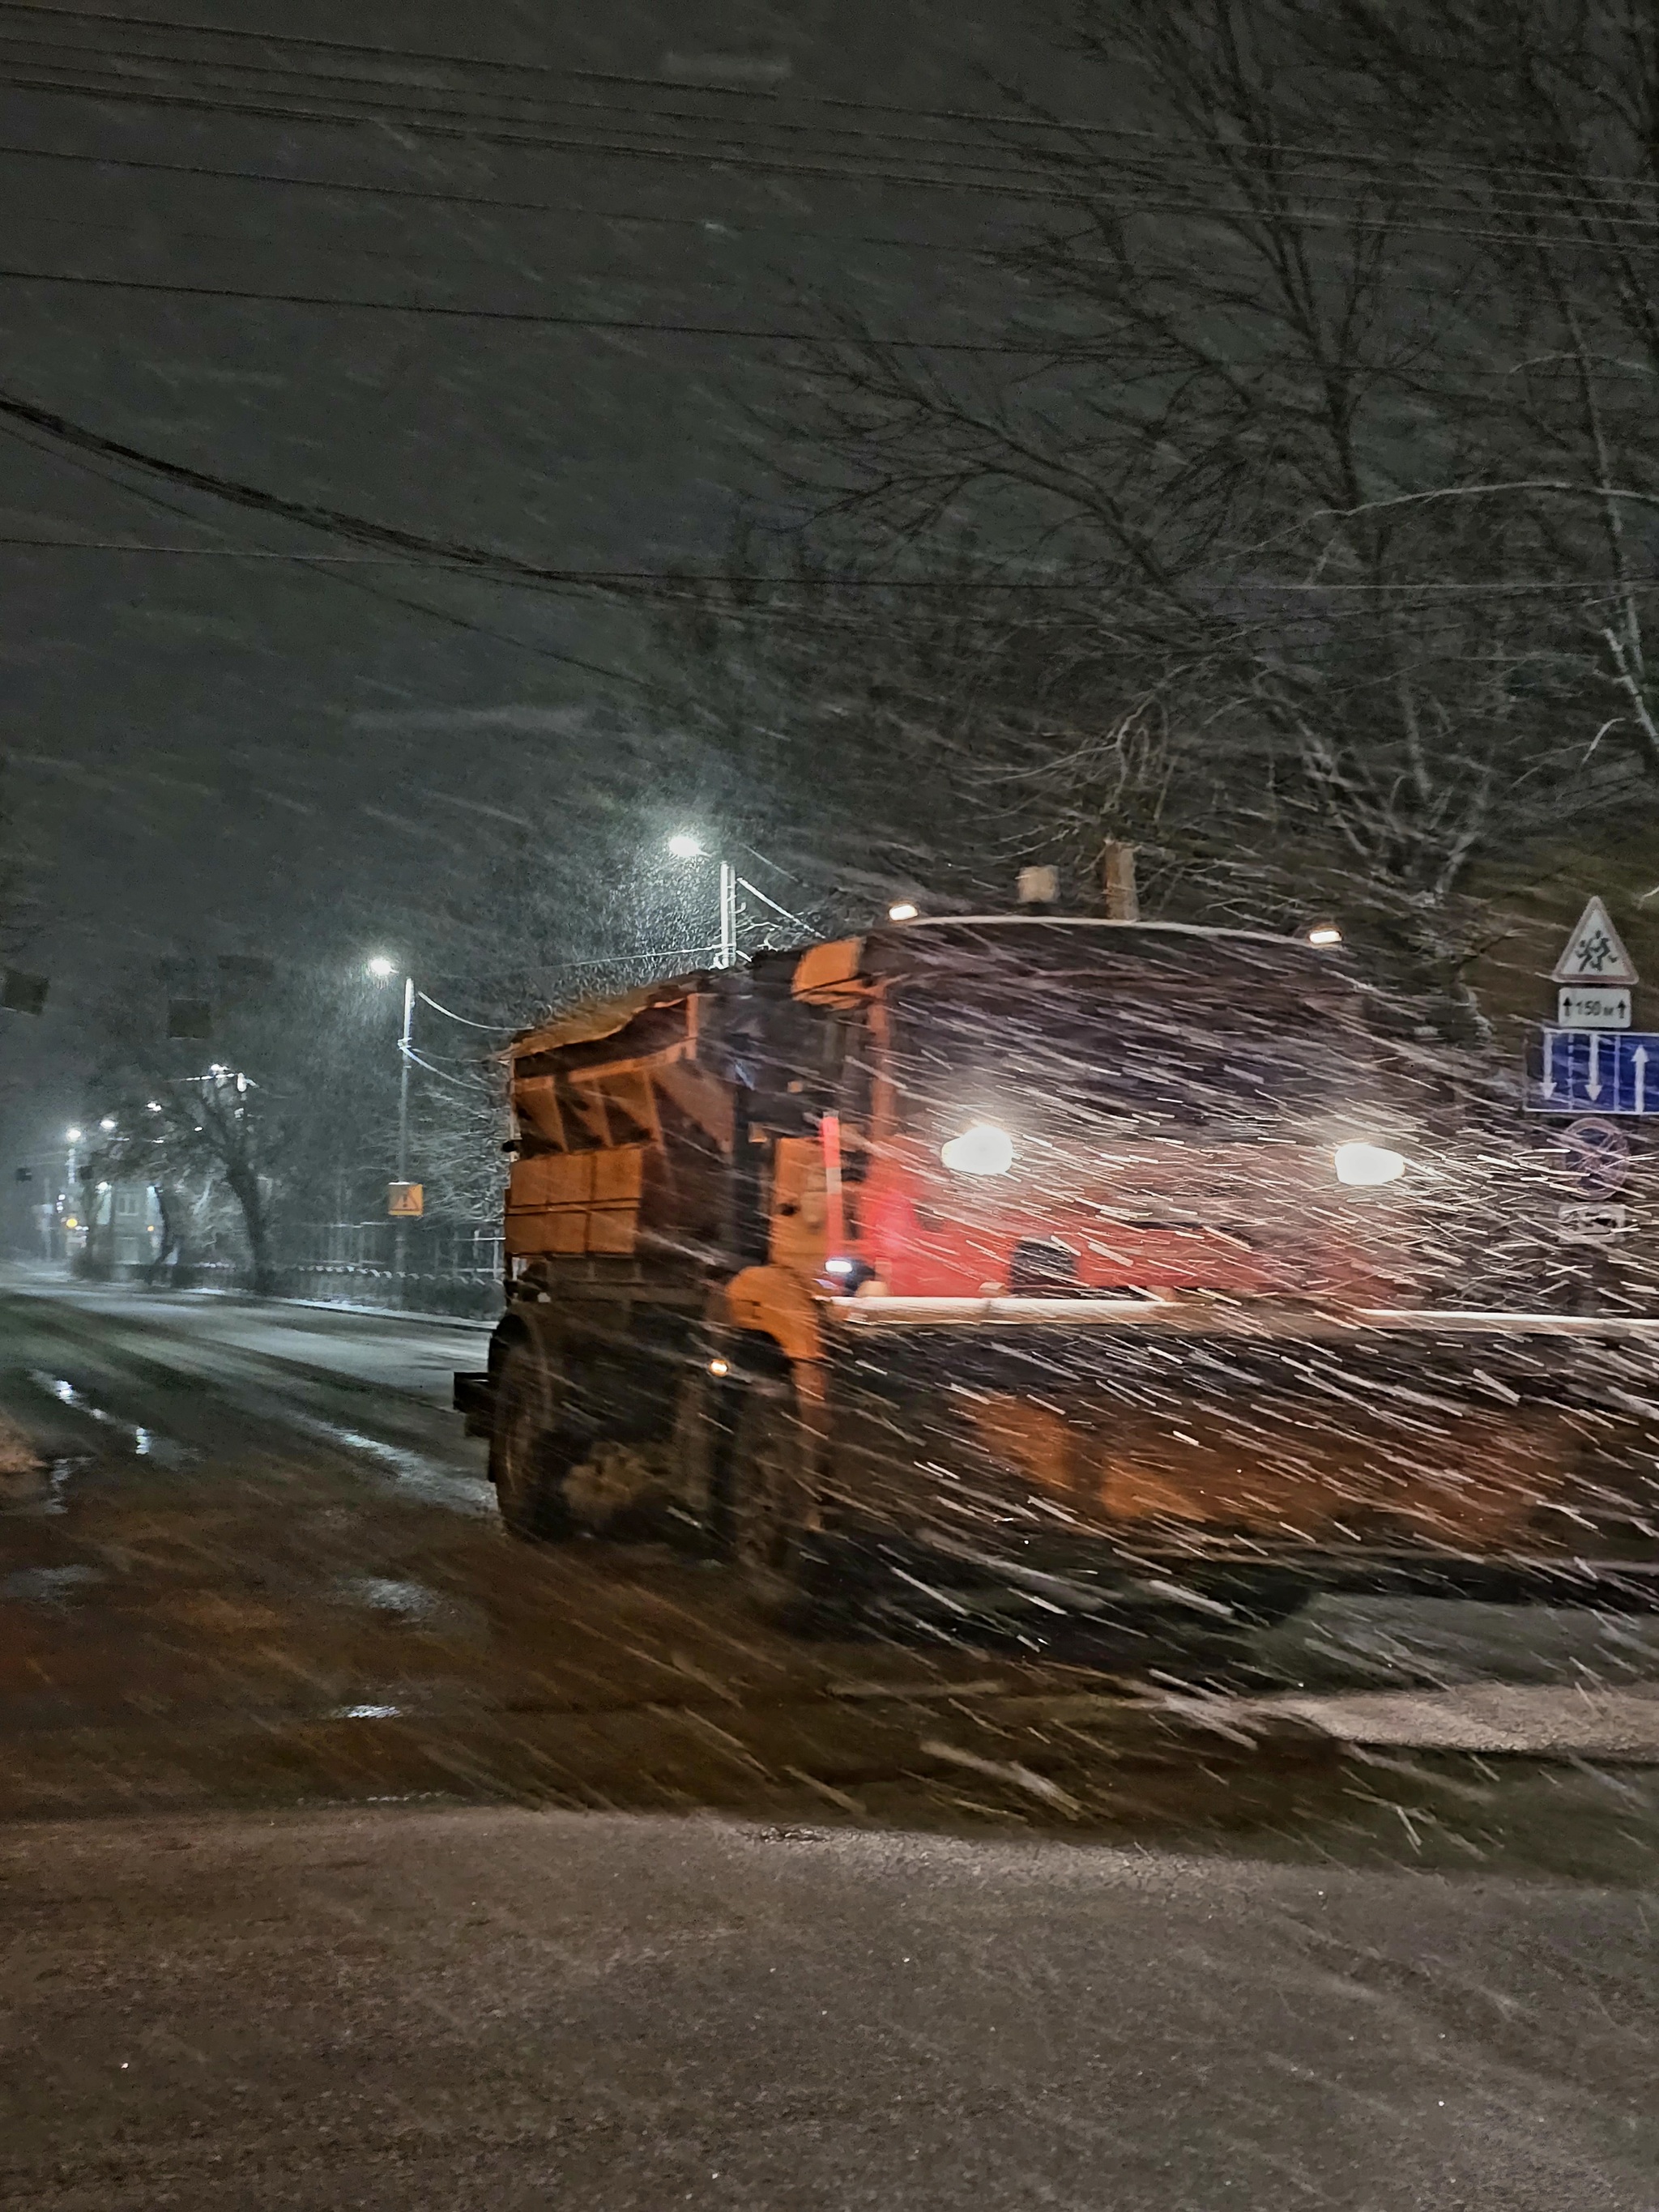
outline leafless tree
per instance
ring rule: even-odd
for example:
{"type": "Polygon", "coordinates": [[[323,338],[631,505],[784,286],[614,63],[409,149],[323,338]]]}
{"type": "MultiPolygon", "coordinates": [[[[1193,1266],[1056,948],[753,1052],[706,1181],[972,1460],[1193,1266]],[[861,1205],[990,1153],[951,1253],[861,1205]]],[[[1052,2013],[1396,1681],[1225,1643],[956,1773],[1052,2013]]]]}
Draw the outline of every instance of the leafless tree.
{"type": "Polygon", "coordinates": [[[1284,914],[1314,901],[1360,912],[1407,975],[1454,989],[1484,927],[1472,876],[1565,824],[1642,800],[1656,769],[1641,613],[1659,481],[1632,443],[1645,387],[1607,364],[1615,350],[1648,375],[1652,221],[1652,29],[1626,0],[1531,9],[1515,0],[1376,11],[1312,0],[1118,0],[1069,12],[1054,32],[1073,64],[1064,117],[1004,86],[984,151],[1042,210],[1002,258],[1001,354],[897,345],[826,316],[826,343],[795,356],[797,406],[780,429],[818,573],[702,608],[779,726],[807,722],[788,697],[816,659],[813,711],[857,719],[905,765],[915,842],[918,793],[970,801],[976,835],[1066,836],[1082,862],[1107,831],[1142,842],[1164,895],[1218,914],[1284,914]],[[1595,120],[1610,76],[1624,84],[1616,131],[1595,120]],[[1547,128],[1556,149],[1546,165],[1522,153],[1547,128]]]}
{"type": "Polygon", "coordinates": [[[331,1006],[304,973],[285,976],[264,960],[185,956],[123,976],[104,1010],[102,1054],[88,1087],[87,1171],[109,1179],[138,1176],[164,1194],[171,1233],[228,1205],[243,1234],[252,1288],[263,1296],[276,1287],[279,1225],[306,1203],[342,1130],[362,1118],[364,1085],[352,1086],[348,1035],[331,1006]]]}

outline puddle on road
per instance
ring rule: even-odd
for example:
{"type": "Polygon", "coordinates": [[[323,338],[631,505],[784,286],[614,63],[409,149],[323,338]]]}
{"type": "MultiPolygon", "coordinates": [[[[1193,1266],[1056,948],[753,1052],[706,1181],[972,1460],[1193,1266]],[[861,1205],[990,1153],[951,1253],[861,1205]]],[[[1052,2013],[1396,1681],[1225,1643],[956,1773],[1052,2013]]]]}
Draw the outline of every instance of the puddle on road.
{"type": "Polygon", "coordinates": [[[394,1444],[322,1417],[303,1413],[290,1408],[284,1411],[283,1419],[289,1425],[373,1461],[392,1472],[399,1492],[459,1513],[482,1517],[494,1514],[494,1500],[487,1483],[479,1477],[458,1473],[408,1448],[394,1444]]]}
{"type": "Polygon", "coordinates": [[[414,1580],[370,1576],[343,1577],[336,1585],[336,1597],[344,1603],[387,1615],[400,1626],[434,1632],[451,1640],[479,1641],[488,1638],[488,1625],[481,1609],[465,1600],[414,1580]]]}
{"type": "Polygon", "coordinates": [[[434,1619],[445,1607],[440,1594],[419,1582],[372,1577],[358,1577],[343,1579],[338,1586],[340,1594],[347,1600],[405,1619],[422,1621],[434,1619]]]}
{"type": "Polygon", "coordinates": [[[89,1586],[106,1579],[100,1570],[83,1565],[18,1569],[0,1578],[0,1599],[17,1602],[44,1604],[64,1604],[89,1586]]]}
{"type": "Polygon", "coordinates": [[[67,1455],[20,1473],[0,1476],[0,1515],[14,1517],[64,1514],[68,1509],[70,1480],[91,1463],[85,1456],[67,1455]]]}
{"type": "Polygon", "coordinates": [[[172,1468],[182,1467],[199,1456],[197,1453],[152,1427],[134,1423],[110,1413],[68,1380],[42,1370],[30,1370],[30,1381],[61,1404],[129,1440],[129,1447],[136,1457],[152,1459],[158,1465],[172,1468]]]}

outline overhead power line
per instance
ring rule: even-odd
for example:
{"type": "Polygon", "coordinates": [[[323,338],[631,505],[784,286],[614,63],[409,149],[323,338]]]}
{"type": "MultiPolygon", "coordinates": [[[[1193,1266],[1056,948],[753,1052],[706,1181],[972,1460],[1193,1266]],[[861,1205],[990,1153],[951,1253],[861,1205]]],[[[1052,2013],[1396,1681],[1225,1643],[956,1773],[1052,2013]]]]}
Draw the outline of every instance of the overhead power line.
{"type": "MultiPolygon", "coordinates": [[[[842,573],[801,575],[731,571],[590,568],[533,569],[529,580],[602,590],[733,588],[749,592],[847,591],[1068,594],[1080,598],[1110,588],[1106,580],[1082,575],[1036,578],[946,575],[901,577],[842,573]]],[[[1217,588],[1267,598],[1288,594],[1314,599],[1535,596],[1570,592],[1603,595],[1628,585],[1644,589],[1659,586],[1659,573],[1633,574],[1623,580],[1582,578],[1480,579],[1419,578],[1380,582],[1276,579],[1264,574],[1229,580],[1217,588]]],[[[346,555],[220,545],[187,546],[131,540],[76,539],[0,533],[0,549],[285,564],[331,570],[408,567],[420,554],[346,555]]],[[[453,572],[463,556],[433,540],[426,558],[453,572]]],[[[549,649],[549,655],[621,682],[642,681],[549,649]]],[[[413,611],[444,618],[442,611],[398,599],[413,611]]],[[[520,567],[503,580],[525,580],[520,567]]],[[[371,530],[379,526],[358,521],[353,527],[371,530]]],[[[535,652],[525,641],[502,640],[535,652]]],[[[740,617],[750,610],[740,606],[731,611],[740,617]]],[[[463,628],[479,627],[456,618],[463,628]]]]}
{"type": "MultiPolygon", "coordinates": [[[[273,186],[353,198],[458,207],[490,212],[574,216],[638,227],[687,229],[708,236],[759,234],[768,222],[783,219],[784,210],[765,209],[738,216],[724,211],[717,217],[600,207],[563,200],[533,200],[435,186],[315,175],[279,170],[230,167],[201,161],[170,161],[101,150],[95,152],[0,142],[0,155],[94,168],[273,186]]],[[[1009,251],[1008,244],[837,231],[836,244],[850,243],[998,261],[1009,251]]],[[[1152,212],[1194,211],[1189,204],[1140,204],[1124,201],[1122,209],[1152,212]]],[[[1633,216],[1620,222],[1646,228],[1646,218],[1633,216]]],[[[1104,204],[1104,194],[1094,194],[1089,204],[1097,209],[1104,204]]]]}
{"type": "MultiPolygon", "coordinates": [[[[710,217],[599,207],[565,200],[529,200],[442,188],[218,166],[204,162],[168,161],[105,152],[93,153],[0,142],[0,155],[96,168],[276,186],[337,195],[460,207],[493,213],[525,213],[653,228],[692,230],[708,236],[757,234],[761,231],[766,216],[710,217]]],[[[983,258],[994,258],[997,249],[991,246],[924,237],[837,232],[836,241],[983,258]]]]}
{"type": "Polygon", "coordinates": [[[441,1004],[424,991],[417,988],[416,996],[430,1008],[459,1024],[498,1035],[512,1035],[517,1024],[482,1023],[455,1012],[441,1004]]]}
{"type": "MultiPolygon", "coordinates": [[[[382,46],[368,42],[100,10],[63,8],[33,0],[0,0],[3,12],[59,24],[81,23],[108,28],[178,33],[223,42],[359,57],[402,64],[489,70],[520,76],[699,94],[712,100],[737,100],[752,109],[758,104],[864,114],[877,114],[1127,142],[1170,150],[1212,150],[1201,138],[1174,137],[1166,130],[1046,112],[1036,105],[999,110],[927,106],[803,91],[668,76],[382,46]]],[[[1351,143],[1239,139],[1225,142],[1229,152],[1267,152],[1278,156],[1328,158],[1355,168],[1389,169],[1401,158],[1395,150],[1373,151],[1351,143]]],[[[1519,151],[1510,160],[1465,159],[1438,144],[1431,154],[1415,157],[1428,173],[1480,175],[1512,174],[1534,184],[1540,178],[1577,175],[1540,163],[1532,149],[1519,151]]]]}
{"type": "MultiPolygon", "coordinates": [[[[614,333],[807,348],[823,353],[918,353],[1042,361],[1059,368],[1099,361],[1111,334],[1085,331],[1056,332],[1048,343],[1014,338],[983,340],[904,337],[889,333],[678,321],[664,319],[583,316],[536,310],[422,301],[398,301],[341,294],[290,292],[240,286],[0,266],[0,282],[320,310],[383,314],[603,334],[614,333]]],[[[1526,370],[1540,373],[1540,364],[1463,363],[1457,376],[1478,375],[1508,380],[1526,370]]],[[[1601,365],[1597,375],[1650,379],[1654,372],[1639,363],[1601,365]]],[[[1410,373],[1379,366],[1371,372],[1379,379],[1414,389],[1427,388],[1410,373]]],[[[1571,361],[1552,366],[1550,374],[1571,374],[1571,361]]]]}
{"type": "MultiPolygon", "coordinates": [[[[905,131],[887,125],[811,123],[772,115],[744,115],[732,133],[717,115],[696,107],[628,104],[560,93],[539,99],[521,93],[507,95],[514,109],[540,108],[541,117],[417,97],[444,93],[444,88],[397,76],[356,76],[142,49],[113,61],[136,61],[195,72],[191,90],[212,89],[227,76],[264,80],[252,88],[274,97],[306,95],[339,105],[349,94],[379,112],[395,111],[408,118],[555,124],[552,111],[568,109],[582,117],[621,118],[625,129],[660,133],[698,153],[744,155],[757,151],[755,132],[818,142],[811,150],[842,155],[876,146],[878,159],[906,158],[886,149],[912,149],[947,172],[1000,177],[1029,176],[1075,166],[1073,149],[905,131]],[[720,135],[714,143],[673,126],[686,125],[720,135]],[[966,164],[951,158],[964,153],[975,158],[966,164]]],[[[1495,185],[1505,216],[1518,217],[1534,205],[1559,212],[1570,207],[1594,207],[1601,216],[1622,222],[1631,219],[1607,206],[1605,195],[1571,195],[1528,177],[1528,182],[1495,185]]],[[[1238,147],[1206,145],[1202,141],[1186,145],[1159,142],[1134,162],[1161,174],[1183,166],[1193,170],[1236,159],[1238,147]]],[[[0,46],[46,47],[46,60],[34,64],[64,70],[64,54],[101,66],[100,83],[129,90],[133,80],[112,73],[108,50],[0,33],[0,46]]],[[[1395,165],[1382,174],[1389,192],[1444,193],[1446,183],[1436,167],[1421,172],[1395,156],[1395,165]]],[[[1376,181],[1378,174],[1335,149],[1304,158],[1338,162],[1334,176],[1346,187],[1376,181]]],[[[1324,179],[1299,168],[1295,180],[1298,193],[1316,195],[1324,179]]],[[[1653,185],[1620,179],[1620,189],[1652,191],[1653,185]]],[[[1066,136],[1061,125],[1046,125],[1051,135],[1066,136]]],[[[460,98],[476,99],[471,88],[461,88],[460,98]]]]}
{"type": "MultiPolygon", "coordinates": [[[[842,590],[1017,592],[1030,590],[1083,593],[1106,589],[1108,580],[1082,578],[998,579],[955,574],[929,577],[813,574],[789,576],[690,572],[605,570],[537,562],[501,550],[404,529],[323,504],[291,500],[267,489],[146,452],[9,393],[0,392],[0,420],[23,425],[70,451],[122,464],[234,506],[459,573],[546,589],[696,591],[722,586],[758,593],[842,590]]],[[[1608,597],[1621,587],[1607,580],[1407,580],[1396,585],[1332,584],[1250,579],[1218,580],[1217,588],[1233,592],[1337,599],[1358,596],[1517,597],[1573,591],[1608,597]]],[[[38,550],[111,551],[149,556],[283,560],[319,565],[337,557],[263,549],[179,548],[117,542],[55,541],[19,538],[0,541],[38,550]]],[[[1519,491],[1573,492],[1594,499],[1596,489],[1551,482],[1468,488],[1472,492],[1519,491]]],[[[738,620],[788,611],[753,602],[730,609],[738,620]]],[[[1659,579],[1644,575],[1631,580],[1646,589],[1659,579]]]]}
{"type": "MultiPolygon", "coordinates": [[[[21,48],[35,58],[28,65],[64,70],[64,57],[93,64],[107,76],[130,63],[155,64],[196,73],[196,88],[213,88],[216,80],[263,79],[251,88],[276,96],[293,96],[296,91],[327,100],[342,97],[337,87],[366,100],[382,94],[393,96],[374,104],[406,112],[489,121],[525,122],[539,118],[501,110],[503,100],[513,109],[539,109],[544,118],[560,109],[648,125],[691,124],[719,133],[741,146],[757,132],[831,142],[831,150],[843,153],[873,143],[921,149],[931,153],[1025,158],[1021,152],[981,137],[969,138],[866,124],[804,122],[786,115],[743,116],[733,125],[699,107],[626,102],[567,92],[542,96],[463,86],[455,93],[444,87],[404,76],[355,75],[137,48],[119,54],[106,46],[47,41],[0,31],[0,49],[21,48]],[[498,102],[495,109],[454,105],[457,97],[474,102],[481,97],[498,102]]],[[[696,92],[696,87],[677,86],[681,100],[696,92]]]]}
{"type": "MultiPolygon", "coordinates": [[[[0,266],[0,280],[166,295],[498,323],[596,332],[614,332],[836,348],[850,342],[829,331],[612,317],[580,316],[532,310],[371,299],[338,295],[270,291],[233,285],[212,285],[0,266]]],[[[860,337],[856,342],[885,349],[1052,359],[1087,341],[1058,332],[1053,343],[878,336],[860,337]]]]}
{"type": "MultiPolygon", "coordinates": [[[[1216,221],[1259,221],[1261,212],[1248,204],[1114,199],[1075,173],[1048,184],[1017,181],[1022,173],[937,167],[932,172],[830,159],[810,161],[683,143],[628,143],[405,115],[399,126],[414,135],[584,157],[720,168],[807,182],[894,185],[1030,204],[1133,214],[1156,213],[1205,216],[1216,221]]],[[[15,88],[65,96],[342,128],[376,119],[373,113],[135,86],[128,80],[65,82],[13,70],[0,78],[15,88]]],[[[1561,231],[1549,234],[1480,228],[1431,216],[1364,216],[1346,209],[1326,214],[1303,208],[1284,218],[1308,226],[1388,233],[1413,231],[1481,242],[1514,243],[1550,248],[1582,246],[1583,236],[1561,231]]],[[[1600,206],[1601,219],[1623,227],[1648,221],[1600,206]]],[[[1037,178],[1054,172],[1036,166],[1022,173],[1037,178]]],[[[1492,218],[1520,219],[1516,211],[1498,209],[1492,218]]]]}

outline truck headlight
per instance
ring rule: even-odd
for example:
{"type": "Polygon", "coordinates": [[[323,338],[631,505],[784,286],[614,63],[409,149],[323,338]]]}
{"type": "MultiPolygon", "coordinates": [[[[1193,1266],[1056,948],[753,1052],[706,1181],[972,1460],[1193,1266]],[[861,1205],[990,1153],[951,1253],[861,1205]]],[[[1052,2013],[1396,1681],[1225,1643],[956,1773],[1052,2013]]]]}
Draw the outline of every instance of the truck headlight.
{"type": "Polygon", "coordinates": [[[1346,1143],[1336,1149],[1333,1161],[1339,1181],[1346,1186],[1358,1187],[1380,1186],[1395,1181],[1403,1174],[1408,1163],[1400,1152],[1364,1141],[1346,1143]]]}
{"type": "Polygon", "coordinates": [[[994,1176],[1006,1173],[1012,1165],[1015,1148],[1007,1133],[993,1123],[975,1123],[964,1132],[944,1144],[939,1157],[946,1168],[955,1173],[980,1176],[994,1176]]]}

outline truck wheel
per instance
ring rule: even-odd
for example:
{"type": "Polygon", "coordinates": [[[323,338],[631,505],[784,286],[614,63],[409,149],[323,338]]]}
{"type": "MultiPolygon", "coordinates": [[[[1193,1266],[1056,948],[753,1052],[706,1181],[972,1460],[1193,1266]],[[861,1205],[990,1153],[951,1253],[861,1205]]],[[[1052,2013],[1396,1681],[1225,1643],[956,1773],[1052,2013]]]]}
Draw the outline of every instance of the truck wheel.
{"type": "Polygon", "coordinates": [[[725,1510],[731,1554],[750,1604],[765,1618],[799,1632],[824,1625],[829,1611],[811,1538],[811,1477],[808,1442],[787,1390],[762,1387],[749,1389],[736,1431],[725,1510]]]}
{"type": "Polygon", "coordinates": [[[574,1534],[575,1522],[564,1491],[571,1455],[554,1421],[552,1383],[544,1361],[529,1345],[520,1345],[508,1351],[497,1391],[489,1455],[489,1474],[495,1485],[502,1522],[512,1534],[528,1540],[556,1540],[574,1534]]]}

